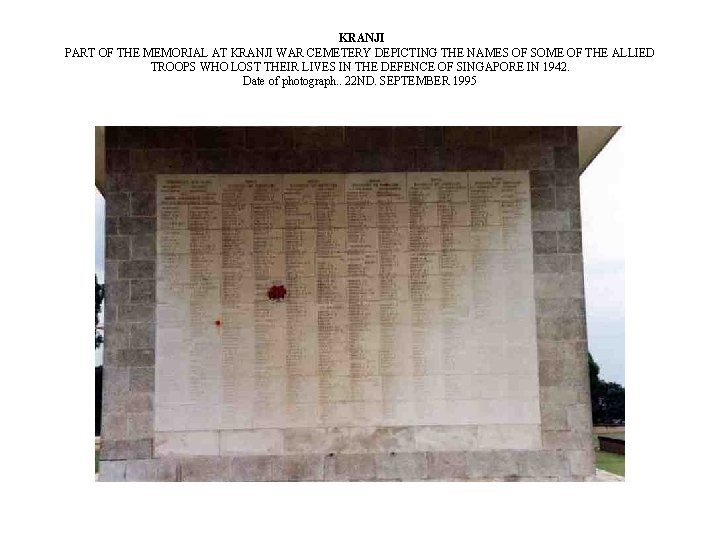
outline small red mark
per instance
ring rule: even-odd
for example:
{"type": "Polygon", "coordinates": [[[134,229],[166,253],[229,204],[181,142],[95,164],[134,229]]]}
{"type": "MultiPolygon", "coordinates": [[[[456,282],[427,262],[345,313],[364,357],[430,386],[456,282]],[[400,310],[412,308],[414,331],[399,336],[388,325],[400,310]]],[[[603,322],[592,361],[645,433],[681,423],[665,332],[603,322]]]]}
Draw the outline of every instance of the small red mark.
{"type": "Polygon", "coordinates": [[[215,321],[215,325],[219,327],[220,325],[221,327],[221,322],[219,319],[215,321]]]}
{"type": "Polygon", "coordinates": [[[272,285],[268,290],[268,298],[272,301],[278,301],[283,299],[287,295],[287,290],[284,285],[272,285]]]}

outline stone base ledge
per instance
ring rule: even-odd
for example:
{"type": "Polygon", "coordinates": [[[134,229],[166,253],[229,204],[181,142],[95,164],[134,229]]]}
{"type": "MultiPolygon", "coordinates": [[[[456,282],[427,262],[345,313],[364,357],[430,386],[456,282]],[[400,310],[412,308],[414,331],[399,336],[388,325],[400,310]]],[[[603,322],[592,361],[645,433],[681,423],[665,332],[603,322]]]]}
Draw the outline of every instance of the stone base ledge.
{"type": "Polygon", "coordinates": [[[583,465],[593,460],[569,451],[503,451],[477,452],[433,452],[354,454],[327,454],[244,456],[203,456],[105,461],[100,462],[100,481],[365,481],[583,481],[594,479],[594,469],[583,465]]]}

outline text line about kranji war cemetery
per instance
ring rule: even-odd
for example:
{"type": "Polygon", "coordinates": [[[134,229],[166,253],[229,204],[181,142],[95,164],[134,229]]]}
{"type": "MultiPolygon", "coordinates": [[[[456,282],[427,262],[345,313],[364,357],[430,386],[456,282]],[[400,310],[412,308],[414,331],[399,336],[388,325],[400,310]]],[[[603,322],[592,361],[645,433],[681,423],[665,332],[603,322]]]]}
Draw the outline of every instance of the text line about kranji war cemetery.
{"type": "Polygon", "coordinates": [[[352,34],[340,33],[340,46],[257,47],[243,46],[211,47],[202,46],[152,47],[64,47],[64,57],[71,62],[135,62],[139,67],[159,76],[197,75],[216,76],[229,75],[235,77],[235,83],[245,86],[268,86],[282,89],[298,87],[305,88],[324,88],[355,86],[443,86],[465,87],[478,85],[484,78],[505,74],[535,75],[550,72],[560,76],[588,63],[595,65],[610,62],[634,62],[638,67],[656,58],[653,47],[614,47],[560,46],[554,45],[529,47],[495,46],[385,47],[383,33],[352,34]]]}

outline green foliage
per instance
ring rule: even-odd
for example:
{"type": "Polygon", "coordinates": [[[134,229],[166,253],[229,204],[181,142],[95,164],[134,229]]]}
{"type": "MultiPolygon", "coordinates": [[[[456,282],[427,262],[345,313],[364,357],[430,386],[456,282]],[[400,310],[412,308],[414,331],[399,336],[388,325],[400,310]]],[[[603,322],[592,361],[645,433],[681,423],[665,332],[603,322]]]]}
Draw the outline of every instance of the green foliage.
{"type": "Polygon", "coordinates": [[[624,400],[624,387],[617,383],[603,381],[599,376],[599,367],[590,354],[588,354],[588,365],[590,380],[590,384],[593,424],[611,424],[624,423],[625,419],[624,400]]]}

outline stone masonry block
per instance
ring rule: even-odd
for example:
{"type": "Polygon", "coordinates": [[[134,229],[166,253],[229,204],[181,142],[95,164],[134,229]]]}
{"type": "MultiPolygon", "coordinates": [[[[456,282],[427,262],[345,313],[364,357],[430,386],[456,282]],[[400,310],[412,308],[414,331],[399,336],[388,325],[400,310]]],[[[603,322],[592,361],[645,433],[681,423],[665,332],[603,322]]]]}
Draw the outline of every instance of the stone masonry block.
{"type": "Polygon", "coordinates": [[[417,426],[415,429],[415,445],[417,450],[422,451],[455,451],[474,450],[478,448],[478,434],[476,426],[417,426]]]}
{"type": "Polygon", "coordinates": [[[381,480],[401,480],[406,481],[421,480],[427,478],[428,472],[427,454],[423,452],[408,452],[398,453],[392,452],[375,454],[375,463],[377,478],[381,480]]]}
{"type": "Polygon", "coordinates": [[[136,216],[156,216],[156,192],[154,191],[134,192],[132,193],[130,198],[131,206],[131,215],[136,216]]]}
{"type": "Polygon", "coordinates": [[[154,304],[156,297],[156,284],[155,280],[147,279],[140,280],[134,279],[129,282],[129,299],[130,303],[149,304],[154,304]]]}
{"type": "Polygon", "coordinates": [[[112,482],[125,481],[126,465],[126,461],[109,461],[101,460],[99,464],[99,480],[105,482],[112,482]]]}
{"type": "Polygon", "coordinates": [[[504,169],[509,170],[551,169],[553,169],[555,156],[551,147],[531,146],[519,146],[515,147],[504,147],[504,169]]]}
{"type": "Polygon", "coordinates": [[[583,476],[587,477],[594,476],[595,472],[595,458],[593,449],[588,449],[584,450],[572,451],[565,452],[570,466],[570,473],[575,476],[583,476]]]}
{"type": "Polygon", "coordinates": [[[542,231],[540,232],[533,232],[533,251],[537,254],[550,254],[558,252],[558,248],[557,233],[553,231],[552,232],[546,231],[542,231]]]}
{"type": "Polygon", "coordinates": [[[482,478],[515,477],[519,474],[518,461],[516,457],[516,453],[512,451],[502,450],[498,451],[467,452],[468,470],[469,477],[473,479],[482,478]]]}
{"type": "Polygon", "coordinates": [[[550,476],[557,477],[570,477],[570,467],[567,458],[562,451],[548,450],[548,451],[526,452],[519,454],[518,458],[519,474],[523,477],[546,477],[550,476]]]}
{"type": "Polygon", "coordinates": [[[344,142],[344,127],[296,127],[292,132],[293,144],[295,148],[315,148],[320,149],[339,148],[343,146],[344,142]]]}
{"type": "Polygon", "coordinates": [[[194,456],[180,459],[181,475],[181,481],[186,482],[209,481],[231,481],[233,472],[232,467],[232,458],[219,456],[194,456]]]}
{"type": "Polygon", "coordinates": [[[129,413],[152,413],[154,404],[153,401],[153,394],[149,392],[131,392],[128,394],[127,411],[129,413]]]}
{"type": "Polygon", "coordinates": [[[156,174],[171,173],[196,173],[196,167],[193,152],[189,150],[173,149],[130,150],[130,167],[133,172],[152,172],[156,174]]]}
{"type": "Polygon", "coordinates": [[[116,351],[116,355],[114,361],[117,367],[154,367],[155,361],[154,349],[120,349],[116,351]]]}
{"type": "Polygon", "coordinates": [[[540,407],[541,411],[541,420],[543,430],[568,430],[569,426],[567,420],[567,409],[565,404],[556,404],[545,401],[541,401],[540,407]]]}
{"type": "Polygon", "coordinates": [[[156,432],[154,436],[154,448],[155,456],[210,455],[219,455],[219,431],[190,431],[188,432],[156,432]]]}
{"type": "Polygon", "coordinates": [[[129,215],[130,211],[130,201],[129,194],[125,192],[111,192],[106,194],[105,199],[105,215],[110,217],[125,216],[129,215]]]}
{"type": "Polygon", "coordinates": [[[284,127],[247,127],[245,130],[245,146],[249,149],[288,149],[292,147],[293,141],[293,132],[292,128],[284,127]]]}
{"type": "Polygon", "coordinates": [[[220,455],[263,455],[274,454],[278,455],[283,454],[283,435],[282,430],[276,429],[258,429],[256,430],[226,430],[220,431],[219,439],[220,451],[220,455]]]}
{"type": "Polygon", "coordinates": [[[443,142],[443,127],[422,127],[410,126],[408,127],[396,127],[392,128],[393,147],[397,148],[414,148],[439,147],[443,142]]]}
{"type": "Polygon", "coordinates": [[[534,257],[534,271],[536,274],[543,273],[569,273],[571,270],[572,256],[564,254],[536,254],[534,257]]]}
{"type": "Polygon", "coordinates": [[[361,150],[373,150],[390,148],[392,139],[392,128],[388,127],[378,127],[350,126],[345,129],[345,134],[346,144],[351,148],[361,150]]]}
{"type": "Polygon", "coordinates": [[[554,163],[557,168],[577,168],[579,164],[577,145],[571,146],[554,147],[554,163]]]}
{"type": "Polygon", "coordinates": [[[129,440],[103,440],[101,446],[101,460],[118,460],[139,459],[150,458],[152,453],[152,439],[137,439],[129,440]]]}
{"type": "Polygon", "coordinates": [[[154,392],[155,375],[155,371],[153,367],[130,367],[130,382],[129,386],[131,392],[154,392]]]}
{"type": "Polygon", "coordinates": [[[566,136],[567,128],[562,126],[547,126],[540,128],[540,134],[541,142],[546,145],[563,145],[570,141],[568,141],[566,136]]]}
{"type": "Polygon", "coordinates": [[[492,139],[493,145],[497,147],[516,146],[528,146],[539,145],[542,141],[542,129],[538,126],[501,126],[492,128],[492,139]]]}
{"type": "Polygon", "coordinates": [[[194,138],[196,148],[232,148],[245,146],[245,129],[241,127],[194,127],[194,138]]]}
{"type": "Polygon", "coordinates": [[[322,480],[324,471],[323,462],[323,456],[318,454],[312,455],[284,456],[280,461],[280,471],[278,480],[285,481],[317,481],[322,480]]]}
{"type": "Polygon", "coordinates": [[[133,323],[131,326],[129,342],[130,348],[144,349],[149,348],[153,348],[155,345],[155,325],[151,323],[133,323]]]}
{"type": "Polygon", "coordinates": [[[147,412],[139,413],[129,412],[127,416],[127,421],[128,431],[127,438],[132,439],[142,439],[151,438],[153,435],[153,412],[147,412]]]}
{"type": "Polygon", "coordinates": [[[344,451],[350,453],[375,453],[398,452],[407,452],[415,450],[415,433],[413,427],[358,427],[347,429],[347,445],[344,451]]]}
{"type": "Polygon", "coordinates": [[[154,234],[146,234],[142,235],[135,235],[130,237],[130,258],[133,260],[150,260],[154,261],[156,256],[156,238],[154,234]]]}
{"type": "Polygon", "coordinates": [[[348,443],[348,431],[340,428],[291,428],[283,430],[283,448],[285,453],[290,454],[335,453],[343,451],[346,447],[348,443]]]}
{"type": "Polygon", "coordinates": [[[441,480],[458,479],[467,479],[469,475],[468,472],[467,452],[428,452],[428,477],[431,479],[441,480]]]}
{"type": "Polygon", "coordinates": [[[102,437],[111,440],[115,440],[128,439],[128,423],[126,414],[107,413],[102,418],[101,433],[102,437]]]}
{"type": "Polygon", "coordinates": [[[334,454],[325,456],[324,461],[324,473],[323,480],[330,481],[372,480],[376,478],[375,460],[375,456],[371,454],[334,454]]]}
{"type": "Polygon", "coordinates": [[[277,479],[281,472],[281,458],[278,456],[240,456],[232,458],[231,473],[231,480],[236,481],[249,481],[253,482],[264,481],[272,481],[277,479]]]}
{"type": "Polygon", "coordinates": [[[154,323],[155,319],[155,305],[131,304],[121,304],[117,306],[117,312],[118,320],[122,323],[154,323]]]}
{"type": "Polygon", "coordinates": [[[142,261],[122,261],[119,267],[118,275],[120,279],[155,279],[155,261],[142,261]]]}
{"type": "Polygon", "coordinates": [[[538,211],[552,211],[556,210],[556,195],[554,186],[535,188],[531,189],[531,208],[533,212],[538,211]]]}
{"type": "Polygon", "coordinates": [[[556,186],[556,171],[552,170],[532,170],[530,173],[530,186],[532,190],[540,188],[550,188],[556,186]]]}
{"type": "Polygon", "coordinates": [[[582,243],[580,231],[561,231],[557,233],[558,235],[558,252],[563,253],[582,253],[582,243]]]}
{"type": "Polygon", "coordinates": [[[130,298],[130,284],[126,281],[113,281],[105,284],[105,305],[117,305],[129,302],[130,298]]]}
{"type": "Polygon", "coordinates": [[[580,210],[580,195],[578,186],[571,186],[561,187],[559,186],[555,188],[556,194],[556,206],[557,210],[580,210]]]}
{"type": "Polygon", "coordinates": [[[523,425],[521,424],[497,424],[478,426],[478,448],[491,450],[498,449],[519,449],[524,450],[541,448],[541,436],[540,425],[536,424],[523,425]]]}
{"type": "Polygon", "coordinates": [[[154,217],[137,217],[134,216],[130,217],[118,217],[118,230],[120,234],[127,235],[139,235],[156,233],[156,221],[154,217]]]}
{"type": "Polygon", "coordinates": [[[141,482],[158,481],[158,471],[159,461],[152,459],[143,459],[139,460],[130,460],[126,462],[126,481],[139,481],[141,482]]]}
{"type": "Polygon", "coordinates": [[[491,128],[487,127],[457,126],[448,126],[443,128],[443,146],[450,148],[462,148],[466,147],[487,148],[491,148],[491,128]]]}
{"type": "Polygon", "coordinates": [[[105,256],[106,260],[128,260],[130,257],[130,239],[126,236],[106,236],[106,245],[105,256]]]}
{"type": "Polygon", "coordinates": [[[571,430],[544,430],[542,434],[543,448],[547,450],[570,450],[579,449],[577,436],[571,430]]]}

